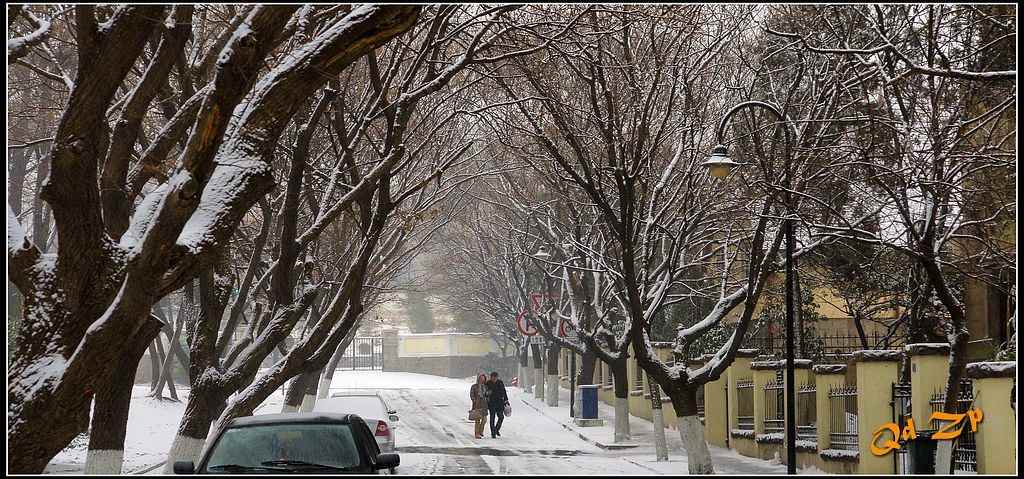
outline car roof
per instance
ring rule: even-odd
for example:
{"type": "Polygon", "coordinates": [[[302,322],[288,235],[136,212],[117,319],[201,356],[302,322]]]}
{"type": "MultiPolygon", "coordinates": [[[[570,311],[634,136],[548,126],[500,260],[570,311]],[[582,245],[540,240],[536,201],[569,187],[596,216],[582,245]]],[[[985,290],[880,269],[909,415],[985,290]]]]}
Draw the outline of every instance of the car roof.
{"type": "Polygon", "coordinates": [[[294,423],[324,423],[349,424],[355,419],[362,420],[361,416],[354,414],[343,414],[320,412],[312,412],[308,413],[281,413],[250,416],[242,417],[233,419],[226,427],[241,427],[259,425],[294,423]]]}
{"type": "Polygon", "coordinates": [[[371,396],[382,397],[379,392],[370,390],[365,390],[363,391],[350,391],[338,392],[334,393],[329,397],[335,397],[358,396],[371,396]]]}

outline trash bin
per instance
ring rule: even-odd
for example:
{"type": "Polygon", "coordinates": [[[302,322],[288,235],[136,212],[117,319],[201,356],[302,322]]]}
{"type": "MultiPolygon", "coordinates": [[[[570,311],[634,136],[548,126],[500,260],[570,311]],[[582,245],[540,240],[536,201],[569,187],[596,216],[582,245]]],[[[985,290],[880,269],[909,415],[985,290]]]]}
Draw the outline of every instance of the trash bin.
{"type": "Polygon", "coordinates": [[[580,391],[580,419],[596,419],[598,416],[598,385],[580,385],[578,387],[580,391]]]}
{"type": "Polygon", "coordinates": [[[932,431],[919,431],[915,439],[908,441],[908,452],[910,460],[910,466],[913,474],[935,474],[935,455],[938,441],[932,439],[932,431]]]}

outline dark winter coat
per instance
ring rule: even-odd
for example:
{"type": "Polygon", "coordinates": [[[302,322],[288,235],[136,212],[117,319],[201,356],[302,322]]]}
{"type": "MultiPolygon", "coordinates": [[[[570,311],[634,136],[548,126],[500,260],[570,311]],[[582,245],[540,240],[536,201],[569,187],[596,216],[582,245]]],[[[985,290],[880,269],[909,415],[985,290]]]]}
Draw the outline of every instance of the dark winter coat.
{"type": "Polygon", "coordinates": [[[503,409],[508,400],[508,398],[504,384],[500,379],[490,382],[488,382],[487,385],[490,392],[488,396],[488,407],[491,409],[503,409]]]}

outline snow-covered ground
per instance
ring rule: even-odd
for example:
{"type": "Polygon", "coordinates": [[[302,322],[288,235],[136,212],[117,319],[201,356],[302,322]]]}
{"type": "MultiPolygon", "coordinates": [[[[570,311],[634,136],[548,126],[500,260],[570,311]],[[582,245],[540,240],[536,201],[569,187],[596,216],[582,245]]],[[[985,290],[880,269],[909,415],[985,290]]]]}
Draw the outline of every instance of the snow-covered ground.
{"type": "MultiPolygon", "coordinates": [[[[378,389],[401,416],[395,433],[402,464],[396,472],[405,475],[454,474],[635,475],[686,474],[687,463],[680,439],[674,430],[666,430],[671,461],[655,462],[653,446],[653,427],[649,421],[633,417],[630,422],[636,448],[609,450],[597,445],[613,442],[613,408],[601,403],[598,414],[607,420],[604,427],[574,428],[568,416],[568,390],[560,389],[560,407],[553,408],[514,387],[507,387],[514,414],[505,420],[500,438],[492,439],[485,427],[485,439],[473,439],[473,423],[468,420],[470,378],[456,379],[409,373],[337,370],[331,388],[332,392],[351,389],[378,389]]],[[[148,385],[135,387],[129,416],[123,473],[159,474],[162,469],[152,467],[162,463],[169,448],[184,409],[184,403],[157,400],[147,397],[148,385]]],[[[734,451],[712,447],[716,472],[738,474],[785,474],[784,466],[739,455],[734,451]]],[[[87,440],[80,440],[58,455],[46,469],[47,473],[81,473],[84,469],[87,440]]],[[[279,390],[256,410],[256,414],[280,413],[284,395],[279,390]]],[[[178,389],[182,400],[187,399],[188,389],[178,389]]]]}
{"type": "MultiPolygon", "coordinates": [[[[158,400],[147,396],[149,385],[137,385],[133,389],[126,434],[123,472],[129,473],[162,461],[169,449],[182,414],[189,391],[183,388],[178,388],[178,394],[182,402],[175,402],[168,400],[158,400]]],[[[66,449],[57,455],[46,468],[45,473],[56,473],[81,474],[84,470],[88,439],[83,435],[78,438],[66,449]]]]}

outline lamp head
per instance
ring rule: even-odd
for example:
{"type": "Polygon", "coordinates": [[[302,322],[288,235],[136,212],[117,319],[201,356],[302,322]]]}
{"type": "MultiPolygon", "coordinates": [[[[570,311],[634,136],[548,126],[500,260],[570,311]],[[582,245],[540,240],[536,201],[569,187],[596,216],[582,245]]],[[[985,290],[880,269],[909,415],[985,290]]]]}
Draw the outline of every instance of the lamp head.
{"type": "Polygon", "coordinates": [[[707,161],[704,162],[704,166],[708,168],[711,175],[716,178],[722,178],[726,177],[737,163],[732,160],[728,157],[728,151],[726,146],[720,144],[714,147],[707,161]]]}

